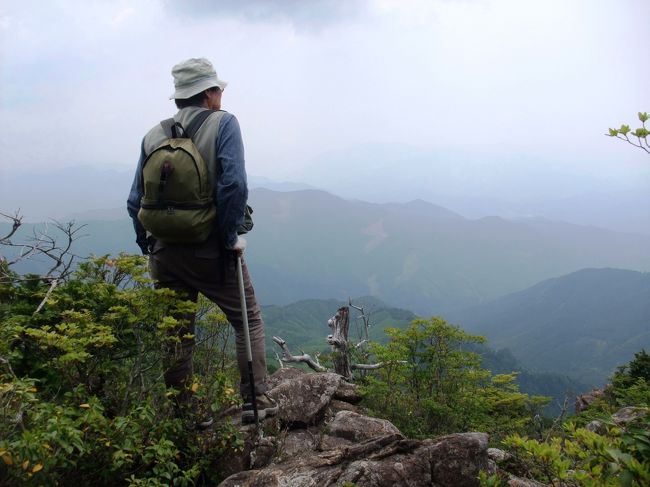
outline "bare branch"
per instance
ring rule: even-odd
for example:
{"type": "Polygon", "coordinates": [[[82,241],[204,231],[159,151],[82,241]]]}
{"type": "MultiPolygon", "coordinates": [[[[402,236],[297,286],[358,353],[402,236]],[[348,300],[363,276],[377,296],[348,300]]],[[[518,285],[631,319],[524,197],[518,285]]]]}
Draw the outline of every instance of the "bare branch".
{"type": "Polygon", "coordinates": [[[40,311],[46,303],[49,297],[58,284],[59,280],[57,279],[53,279],[48,290],[45,295],[45,296],[37,308],[34,313],[34,315],[39,313],[40,311]]]}
{"type": "Polygon", "coordinates": [[[274,336],[272,339],[275,343],[279,345],[282,350],[282,362],[301,362],[306,363],[309,367],[318,372],[325,372],[328,370],[319,364],[317,357],[315,360],[308,354],[304,353],[296,356],[292,355],[286,343],[282,338],[274,336]]]}
{"type": "Polygon", "coordinates": [[[546,437],[545,441],[548,442],[553,433],[563,422],[568,410],[569,402],[569,397],[565,395],[564,401],[562,405],[558,404],[561,408],[560,414],[554,419],[553,423],[549,429],[546,437]]]}
{"type": "MultiPolygon", "coordinates": [[[[65,223],[61,223],[53,220],[54,227],[63,235],[62,243],[54,236],[49,233],[49,224],[42,230],[33,229],[32,236],[25,243],[14,243],[9,239],[20,225],[22,218],[17,214],[13,217],[0,213],[0,215],[13,220],[13,228],[9,235],[0,239],[0,245],[19,248],[16,257],[11,260],[5,260],[7,267],[35,256],[43,256],[51,261],[49,269],[41,275],[34,278],[49,281],[53,279],[64,279],[71,273],[74,262],[77,256],[70,251],[74,241],[82,237],[79,233],[86,225],[76,226],[74,221],[65,223]]],[[[25,281],[27,278],[14,278],[13,281],[25,281]]]]}
{"type": "Polygon", "coordinates": [[[351,369],[364,370],[375,370],[384,367],[388,365],[397,364],[407,364],[407,361],[400,360],[400,361],[381,362],[374,364],[351,364],[351,369]]]}
{"type": "Polygon", "coordinates": [[[284,367],[284,363],[281,358],[277,352],[275,352],[275,356],[277,361],[278,359],[280,369],[283,369],[284,367]]]}
{"type": "Polygon", "coordinates": [[[4,217],[8,219],[12,220],[12,228],[10,231],[10,233],[3,237],[0,237],[0,243],[4,243],[3,244],[11,238],[22,224],[22,215],[21,217],[18,210],[13,217],[11,216],[0,212],[0,216],[4,217]]]}
{"type": "Polygon", "coordinates": [[[385,364],[382,362],[378,362],[380,363],[372,364],[351,364],[351,369],[356,370],[373,370],[378,369],[384,367],[385,364]]]}

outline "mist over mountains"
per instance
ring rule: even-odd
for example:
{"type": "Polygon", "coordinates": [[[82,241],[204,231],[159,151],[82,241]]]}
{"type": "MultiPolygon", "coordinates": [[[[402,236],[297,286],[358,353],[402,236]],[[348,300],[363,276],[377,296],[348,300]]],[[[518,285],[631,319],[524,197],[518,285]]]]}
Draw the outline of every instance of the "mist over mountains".
{"type": "MultiPolygon", "coordinates": [[[[340,196],[379,203],[404,202],[420,199],[439,205],[470,219],[497,216],[510,220],[540,218],[599,227],[620,232],[650,234],[650,206],[648,202],[650,186],[635,189],[589,190],[566,197],[553,196],[529,198],[517,198],[507,192],[497,192],[491,195],[472,190],[480,181],[469,184],[472,172],[465,174],[457,167],[458,175],[446,175],[459,181],[465,178],[468,184],[464,190],[459,182],[454,193],[451,188],[432,187],[426,180],[407,180],[405,175],[399,175],[400,184],[378,185],[372,174],[360,175],[356,184],[348,177],[337,182],[323,176],[316,185],[297,182],[279,182],[268,178],[248,175],[250,189],[264,188],[282,192],[310,189],[321,189],[340,196]]],[[[2,169],[0,173],[0,210],[10,214],[19,208],[26,222],[40,222],[48,219],[107,220],[123,218],[125,201],[133,178],[133,171],[114,168],[97,168],[90,165],[46,170],[32,170],[2,169]]],[[[349,173],[348,168],[340,174],[349,173]]]]}
{"type": "Polygon", "coordinates": [[[612,267],[642,270],[650,268],[650,237],[622,234],[599,229],[549,221],[512,222],[496,217],[471,220],[438,206],[421,201],[399,204],[377,204],[345,200],[320,191],[280,193],[259,189],[250,194],[257,216],[257,227],[250,236],[251,250],[249,258],[263,303],[285,304],[300,299],[322,296],[338,298],[370,294],[394,305],[423,314],[436,314],[473,305],[528,287],[542,280],[589,267],[612,267]]]}
{"type": "MultiPolygon", "coordinates": [[[[650,269],[650,236],[619,233],[601,229],[545,220],[510,221],[497,217],[469,220],[452,211],[424,201],[378,204],[343,199],[322,191],[313,190],[280,192],[260,188],[250,191],[250,201],[255,210],[255,229],[248,235],[249,245],[247,256],[260,301],[264,304],[288,304],[302,299],[323,298],[346,299],[350,296],[373,295],[393,305],[425,315],[440,314],[478,304],[531,286],[543,280],[590,267],[609,267],[644,271],[650,269]]],[[[78,255],[126,252],[137,252],[131,224],[124,210],[122,219],[111,221],[87,221],[83,233],[88,236],[77,241],[75,247],[78,255]]],[[[28,224],[21,231],[32,233],[28,224]]]]}

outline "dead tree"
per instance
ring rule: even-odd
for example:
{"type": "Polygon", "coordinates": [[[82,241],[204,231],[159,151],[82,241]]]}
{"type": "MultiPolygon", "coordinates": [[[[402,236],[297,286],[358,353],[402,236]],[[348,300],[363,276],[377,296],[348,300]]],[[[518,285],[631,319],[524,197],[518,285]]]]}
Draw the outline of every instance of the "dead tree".
{"type": "Polygon", "coordinates": [[[334,371],[343,377],[347,380],[352,380],[352,370],[350,364],[348,335],[349,329],[349,308],[344,306],[338,309],[337,314],[328,320],[328,324],[332,330],[332,334],[328,335],[327,342],[332,346],[334,371]]]}
{"type": "MultiPolygon", "coordinates": [[[[328,320],[328,326],[332,329],[332,333],[328,335],[327,340],[328,344],[332,347],[333,355],[332,361],[335,372],[350,382],[354,379],[352,370],[373,370],[378,369],[386,365],[382,362],[373,364],[361,364],[352,362],[351,354],[360,345],[367,343],[367,339],[360,342],[356,346],[348,340],[349,328],[349,308],[345,306],[338,309],[337,314],[328,320]]],[[[272,339],[282,350],[281,364],[291,362],[301,362],[306,363],[309,367],[318,372],[325,372],[328,370],[320,364],[317,357],[313,358],[308,354],[302,352],[302,355],[292,355],[286,343],[282,338],[274,336],[272,339]]],[[[368,321],[367,317],[361,308],[364,317],[364,324],[366,327],[366,337],[367,333],[368,321]]],[[[359,307],[353,306],[358,311],[359,307]]],[[[368,358],[366,353],[363,358],[368,358]]]]}

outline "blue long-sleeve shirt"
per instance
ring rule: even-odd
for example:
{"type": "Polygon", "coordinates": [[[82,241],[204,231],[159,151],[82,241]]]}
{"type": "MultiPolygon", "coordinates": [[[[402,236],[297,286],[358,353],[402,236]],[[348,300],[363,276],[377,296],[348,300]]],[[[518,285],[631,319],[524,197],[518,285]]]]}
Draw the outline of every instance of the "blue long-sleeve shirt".
{"type": "MultiPolygon", "coordinates": [[[[213,196],[217,210],[217,229],[226,248],[232,248],[237,240],[237,230],[243,221],[248,194],[243,142],[238,121],[234,115],[224,112],[219,123],[218,135],[213,141],[205,137],[214,137],[208,126],[204,131],[203,125],[194,140],[194,141],[208,164],[215,168],[213,183],[213,196]]],[[[143,164],[148,155],[147,141],[155,130],[159,139],[162,127],[156,126],[144,138],[141,147],[140,156],[127,203],[128,212],[133,220],[137,243],[145,253],[147,244],[146,231],[137,217],[143,192],[141,175],[143,164]]],[[[175,117],[178,120],[189,120],[201,108],[189,107],[179,111],[175,117]]],[[[208,117],[204,125],[211,123],[208,117]]]]}

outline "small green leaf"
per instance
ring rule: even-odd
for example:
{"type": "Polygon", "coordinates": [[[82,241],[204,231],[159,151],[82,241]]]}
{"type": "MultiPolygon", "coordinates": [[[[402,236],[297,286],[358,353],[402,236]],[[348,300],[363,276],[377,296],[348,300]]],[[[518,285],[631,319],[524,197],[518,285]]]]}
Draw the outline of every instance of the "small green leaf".
{"type": "Polygon", "coordinates": [[[622,125],[618,131],[620,133],[623,135],[627,135],[631,130],[629,126],[624,124],[625,125],[622,125]]]}
{"type": "Polygon", "coordinates": [[[617,129],[609,128],[609,133],[608,135],[613,137],[618,135],[618,131],[617,129]]]}
{"type": "Polygon", "coordinates": [[[646,112],[639,112],[638,115],[640,121],[644,122],[648,121],[649,118],[650,120],[650,115],[646,112]]]}
{"type": "Polygon", "coordinates": [[[643,138],[647,137],[649,133],[647,129],[641,128],[637,128],[632,134],[639,138],[643,138]]]}

